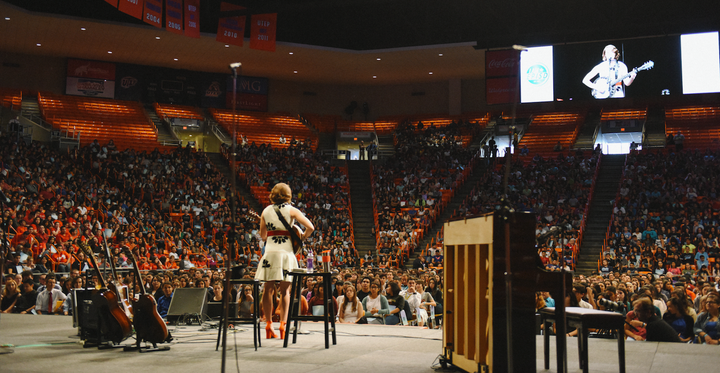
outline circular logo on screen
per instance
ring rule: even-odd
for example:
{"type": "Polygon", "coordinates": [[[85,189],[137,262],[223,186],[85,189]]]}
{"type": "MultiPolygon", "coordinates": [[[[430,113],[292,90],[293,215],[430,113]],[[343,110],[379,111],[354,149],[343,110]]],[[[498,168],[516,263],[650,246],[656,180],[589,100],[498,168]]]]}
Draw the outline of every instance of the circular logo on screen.
{"type": "Polygon", "coordinates": [[[532,66],[527,70],[526,74],[526,78],[530,84],[537,85],[543,85],[548,81],[549,75],[547,67],[542,64],[537,64],[532,66]]]}

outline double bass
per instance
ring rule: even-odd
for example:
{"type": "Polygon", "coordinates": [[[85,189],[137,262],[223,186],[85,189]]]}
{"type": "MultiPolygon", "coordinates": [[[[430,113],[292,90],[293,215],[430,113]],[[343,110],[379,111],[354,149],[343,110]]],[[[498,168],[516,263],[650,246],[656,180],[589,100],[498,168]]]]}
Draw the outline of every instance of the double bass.
{"type": "Polygon", "coordinates": [[[90,260],[91,263],[98,276],[99,285],[97,283],[98,290],[92,297],[93,304],[99,309],[100,327],[100,333],[115,344],[118,344],[132,335],[132,327],[131,322],[124,310],[119,307],[119,298],[113,291],[108,289],[93,253],[84,242],[77,242],[80,248],[90,260]]]}
{"type": "Polygon", "coordinates": [[[137,283],[141,293],[133,303],[134,316],[133,321],[135,328],[138,349],[142,340],[150,343],[155,347],[156,343],[170,342],[172,339],[165,323],[157,311],[157,303],[153,296],[147,293],[139,269],[135,256],[128,247],[123,246],[123,250],[131,261],[132,263],[137,283]]]}

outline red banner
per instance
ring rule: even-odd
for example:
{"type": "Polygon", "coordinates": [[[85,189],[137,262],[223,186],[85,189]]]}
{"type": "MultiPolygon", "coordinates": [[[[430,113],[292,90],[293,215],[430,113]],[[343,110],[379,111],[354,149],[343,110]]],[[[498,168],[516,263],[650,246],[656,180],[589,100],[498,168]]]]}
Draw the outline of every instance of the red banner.
{"type": "Polygon", "coordinates": [[[184,21],[185,27],[184,34],[189,37],[196,38],[200,38],[199,13],[199,0],[185,0],[184,11],[184,21]]]}
{"type": "Polygon", "coordinates": [[[486,100],[488,105],[497,104],[510,103],[515,102],[517,96],[516,94],[518,86],[518,82],[517,77],[510,77],[508,78],[490,78],[486,79],[486,100]]]}
{"type": "Polygon", "coordinates": [[[118,7],[118,0],[105,0],[106,2],[116,8],[118,7]]]}
{"type": "Polygon", "coordinates": [[[269,51],[275,51],[277,18],[277,13],[267,14],[253,15],[251,18],[251,27],[250,48],[253,49],[269,51]]]}
{"type": "MultiPolygon", "coordinates": [[[[266,95],[240,93],[238,95],[237,93],[236,110],[246,110],[268,112],[268,96],[266,95]]],[[[233,96],[231,91],[226,94],[226,102],[227,108],[232,108],[232,102],[233,96]]]]}
{"type": "Polygon", "coordinates": [[[182,0],[166,0],[165,10],[165,14],[166,24],[165,26],[168,31],[178,34],[183,34],[183,7],[182,0]]]}
{"type": "Polygon", "coordinates": [[[219,19],[218,30],[216,40],[228,44],[239,46],[243,46],[246,17],[244,16],[239,16],[235,17],[227,17],[219,19]]]}
{"type": "Polygon", "coordinates": [[[487,51],[485,56],[486,58],[486,76],[489,77],[512,76],[517,76],[518,70],[517,60],[518,56],[518,52],[511,49],[507,50],[487,51]]]}
{"type": "Polygon", "coordinates": [[[162,0],[144,0],[144,9],[143,18],[144,22],[152,25],[159,28],[162,28],[162,0]]]}
{"type": "Polygon", "coordinates": [[[141,19],[143,18],[143,4],[142,0],[120,0],[119,2],[118,9],[123,12],[136,18],[141,19]]]}
{"type": "Polygon", "coordinates": [[[115,80],[115,63],[72,59],[68,59],[67,75],[68,77],[89,78],[113,81],[115,80]]]}

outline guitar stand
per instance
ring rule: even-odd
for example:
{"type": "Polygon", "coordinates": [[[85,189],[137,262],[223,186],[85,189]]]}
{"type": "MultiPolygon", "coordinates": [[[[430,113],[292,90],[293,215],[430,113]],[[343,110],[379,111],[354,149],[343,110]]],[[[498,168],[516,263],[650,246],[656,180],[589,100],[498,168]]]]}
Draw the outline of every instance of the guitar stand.
{"type": "Polygon", "coordinates": [[[153,352],[162,351],[166,351],[170,350],[170,346],[162,346],[158,347],[156,343],[152,343],[152,348],[146,344],[145,346],[141,346],[141,342],[137,341],[136,345],[128,345],[123,347],[123,351],[139,351],[140,353],[153,352]]]}

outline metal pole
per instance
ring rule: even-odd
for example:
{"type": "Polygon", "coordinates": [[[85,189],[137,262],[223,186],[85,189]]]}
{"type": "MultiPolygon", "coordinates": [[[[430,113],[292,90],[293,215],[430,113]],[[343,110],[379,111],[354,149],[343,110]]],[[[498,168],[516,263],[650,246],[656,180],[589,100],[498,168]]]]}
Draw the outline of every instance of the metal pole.
{"type": "Polygon", "coordinates": [[[230,198],[231,208],[231,215],[230,230],[227,234],[227,238],[232,239],[230,249],[225,260],[225,282],[223,300],[223,320],[222,353],[221,372],[224,373],[226,365],[227,339],[227,335],[229,312],[229,306],[230,288],[231,284],[230,280],[232,276],[231,269],[231,262],[234,258],[235,243],[236,201],[236,147],[237,143],[236,138],[236,127],[237,123],[236,112],[237,69],[242,67],[240,63],[229,64],[233,74],[233,95],[232,108],[233,112],[232,135],[232,146],[229,159],[231,172],[231,194],[230,198]]]}

